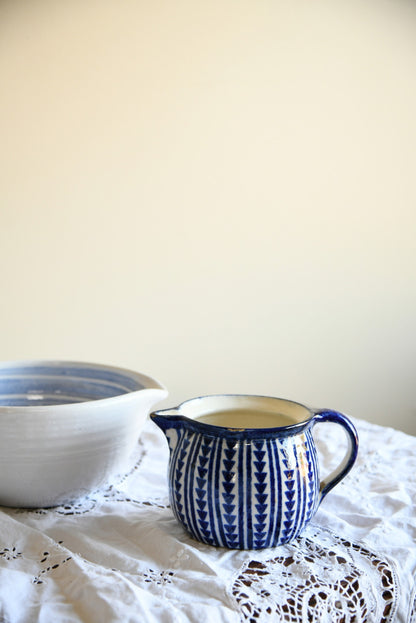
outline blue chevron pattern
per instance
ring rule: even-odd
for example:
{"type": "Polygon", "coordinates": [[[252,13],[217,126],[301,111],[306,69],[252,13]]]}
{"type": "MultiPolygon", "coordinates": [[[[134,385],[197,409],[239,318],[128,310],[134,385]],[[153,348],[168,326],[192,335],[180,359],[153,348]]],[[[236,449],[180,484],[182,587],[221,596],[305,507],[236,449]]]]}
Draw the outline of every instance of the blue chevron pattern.
{"type": "Polygon", "coordinates": [[[316,456],[315,459],[315,463],[313,460],[312,453],[305,442],[304,449],[305,457],[308,470],[307,473],[307,499],[306,522],[309,522],[315,511],[316,502],[317,498],[317,482],[318,480],[316,472],[316,456]]]}
{"type": "Polygon", "coordinates": [[[188,524],[183,510],[184,506],[183,502],[184,490],[184,484],[183,479],[187,453],[188,453],[188,448],[190,444],[190,440],[188,435],[184,435],[182,442],[179,448],[178,455],[175,464],[173,475],[173,488],[174,492],[173,509],[180,522],[187,528],[188,524]]]}
{"type": "Polygon", "coordinates": [[[225,535],[225,544],[231,548],[236,547],[236,542],[238,538],[237,527],[236,499],[237,489],[235,480],[236,470],[236,460],[237,444],[233,441],[226,441],[223,448],[222,463],[223,468],[221,472],[222,480],[221,484],[222,488],[222,518],[223,528],[225,535]]]}
{"type": "Polygon", "coordinates": [[[283,513],[281,533],[279,541],[282,544],[288,541],[295,527],[296,509],[296,501],[295,497],[296,493],[295,482],[295,470],[290,468],[287,456],[283,456],[282,460],[284,467],[283,475],[284,473],[283,513]]]}
{"type": "Polygon", "coordinates": [[[253,536],[255,549],[259,549],[264,548],[268,534],[266,526],[269,514],[269,506],[268,501],[269,495],[267,491],[268,487],[268,463],[266,460],[265,442],[255,442],[253,452],[255,460],[253,462],[253,472],[254,480],[253,484],[255,501],[254,506],[255,510],[253,527],[254,529],[253,536]]]}
{"type": "Polygon", "coordinates": [[[201,539],[208,544],[213,544],[212,530],[210,526],[207,494],[208,480],[207,480],[209,456],[213,441],[212,437],[204,436],[201,444],[196,467],[197,473],[196,478],[195,497],[196,509],[198,528],[201,534],[201,539]]]}
{"type": "Polygon", "coordinates": [[[314,514],[319,500],[319,477],[316,452],[312,436],[309,431],[301,438],[293,439],[289,437],[257,439],[242,443],[234,438],[200,435],[193,431],[178,431],[177,443],[172,443],[170,473],[171,500],[173,511],[180,522],[194,537],[208,544],[237,548],[260,549],[285,543],[297,536],[314,514]]]}

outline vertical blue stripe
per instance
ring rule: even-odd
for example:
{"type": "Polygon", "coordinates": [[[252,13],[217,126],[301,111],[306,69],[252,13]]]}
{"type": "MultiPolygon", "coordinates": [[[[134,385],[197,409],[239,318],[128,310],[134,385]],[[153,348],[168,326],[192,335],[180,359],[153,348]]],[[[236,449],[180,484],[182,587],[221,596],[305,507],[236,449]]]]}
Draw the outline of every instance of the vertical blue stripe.
{"type": "Polygon", "coordinates": [[[218,542],[218,533],[216,525],[216,521],[215,499],[216,495],[215,490],[215,481],[216,479],[215,474],[216,456],[220,442],[219,438],[212,438],[208,467],[207,478],[207,507],[209,515],[209,521],[213,542],[218,542]]]}
{"type": "Polygon", "coordinates": [[[275,471],[275,459],[272,452],[272,445],[276,445],[267,441],[266,445],[268,460],[268,464],[270,483],[269,517],[268,524],[268,533],[265,544],[266,547],[273,546],[276,530],[277,507],[276,506],[276,494],[275,471]]]}
{"type": "Polygon", "coordinates": [[[319,499],[320,489],[320,476],[318,466],[318,460],[317,456],[316,447],[312,435],[312,433],[308,431],[309,439],[309,445],[311,461],[311,467],[313,471],[313,480],[314,500],[314,504],[313,509],[311,514],[315,513],[316,505],[319,499]]]}
{"type": "MultiPolygon", "coordinates": [[[[245,461],[246,469],[244,474],[246,482],[245,482],[244,486],[246,493],[246,499],[245,503],[246,513],[244,547],[252,550],[254,541],[253,534],[254,529],[253,527],[252,510],[255,514],[256,509],[251,507],[254,502],[254,483],[252,480],[252,444],[242,444],[240,450],[244,448],[245,452],[245,461]]],[[[241,472],[238,477],[241,477],[241,472]]]]}
{"type": "Polygon", "coordinates": [[[246,483],[244,477],[244,468],[243,453],[242,448],[250,444],[243,444],[237,441],[238,447],[238,473],[240,477],[237,481],[238,485],[238,510],[237,514],[238,526],[238,537],[237,542],[240,549],[244,549],[244,537],[245,529],[244,529],[246,517],[245,498],[246,483]]]}
{"type": "Polygon", "coordinates": [[[186,465],[186,472],[187,480],[186,487],[188,495],[188,508],[189,528],[196,538],[203,541],[203,536],[200,531],[195,509],[196,488],[198,484],[196,480],[197,474],[197,469],[196,465],[200,446],[203,438],[202,435],[194,435],[191,446],[186,465]]]}
{"type": "Polygon", "coordinates": [[[297,439],[293,439],[293,448],[296,461],[296,467],[295,471],[296,475],[296,485],[297,490],[295,495],[296,505],[295,503],[296,511],[294,525],[291,533],[290,538],[294,538],[298,533],[302,524],[304,508],[303,501],[302,490],[303,492],[303,485],[301,477],[300,452],[299,443],[297,439]]]}
{"type": "MultiPolygon", "coordinates": [[[[180,520],[179,511],[177,505],[177,498],[176,493],[177,491],[175,485],[176,477],[177,463],[178,457],[182,443],[183,431],[176,429],[178,437],[176,445],[172,452],[172,456],[170,458],[170,475],[169,473],[170,481],[170,500],[174,514],[180,520]]],[[[183,490],[182,495],[183,497],[183,490]]]]}
{"type": "Polygon", "coordinates": [[[302,498],[302,512],[301,516],[302,528],[306,525],[308,510],[308,492],[309,490],[308,465],[306,447],[306,438],[302,435],[302,443],[301,447],[302,459],[302,498]]]}
{"type": "Polygon", "coordinates": [[[274,537],[274,545],[280,544],[280,535],[282,528],[282,469],[283,469],[281,457],[282,453],[284,449],[279,441],[272,445],[276,468],[276,486],[277,496],[276,513],[275,511],[276,519],[274,537]]]}
{"type": "Polygon", "coordinates": [[[293,522],[291,527],[290,532],[287,533],[285,541],[287,542],[291,541],[293,537],[296,532],[299,518],[299,470],[298,455],[293,440],[290,440],[290,448],[293,455],[295,465],[293,469],[294,473],[294,485],[292,490],[294,493],[293,501],[295,502],[295,507],[296,511],[293,518],[293,522]]]}
{"type": "Polygon", "coordinates": [[[184,459],[184,464],[183,471],[184,469],[183,488],[183,514],[185,517],[185,524],[188,531],[190,530],[191,523],[190,510],[190,499],[192,496],[192,491],[190,490],[189,483],[190,470],[189,469],[189,457],[192,451],[194,443],[193,443],[195,435],[191,432],[188,432],[186,438],[189,442],[189,444],[184,451],[186,452],[184,459]]]}
{"type": "Polygon", "coordinates": [[[213,490],[212,505],[215,510],[215,513],[218,520],[216,537],[219,544],[227,545],[227,538],[224,530],[223,517],[222,519],[223,512],[222,505],[223,501],[221,497],[221,488],[220,483],[223,452],[223,446],[227,443],[223,438],[218,440],[217,452],[215,460],[215,466],[214,470],[215,478],[215,484],[213,490]]]}

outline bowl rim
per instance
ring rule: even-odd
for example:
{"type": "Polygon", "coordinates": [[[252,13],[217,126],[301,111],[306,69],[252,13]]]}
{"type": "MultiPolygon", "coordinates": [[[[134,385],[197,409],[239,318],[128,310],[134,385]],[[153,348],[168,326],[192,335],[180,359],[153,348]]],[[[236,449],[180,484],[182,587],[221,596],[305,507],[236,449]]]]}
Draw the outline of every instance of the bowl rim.
{"type": "Polygon", "coordinates": [[[161,400],[168,395],[166,387],[156,379],[150,375],[139,372],[126,367],[102,363],[71,359],[51,359],[44,358],[40,359],[28,359],[8,360],[0,361],[0,379],[5,368],[39,367],[44,366],[68,368],[69,369],[77,367],[93,370],[104,370],[124,375],[137,382],[140,387],[110,397],[85,400],[74,403],[67,402],[45,405],[40,404],[26,405],[0,405],[0,414],[16,412],[20,410],[28,413],[32,411],[37,412],[43,411],[47,412],[85,407],[87,405],[94,405],[129,399],[131,396],[143,391],[150,392],[162,392],[166,395],[159,398],[161,400]]]}

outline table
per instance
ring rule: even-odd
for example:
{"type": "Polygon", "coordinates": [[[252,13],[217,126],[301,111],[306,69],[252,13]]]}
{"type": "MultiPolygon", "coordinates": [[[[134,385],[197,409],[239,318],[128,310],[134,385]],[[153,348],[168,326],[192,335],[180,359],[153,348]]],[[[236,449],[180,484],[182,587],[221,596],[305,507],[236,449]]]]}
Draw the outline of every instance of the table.
{"type": "MultiPolygon", "coordinates": [[[[167,445],[162,433],[148,420],[136,447],[132,470],[112,484],[77,502],[56,508],[31,510],[0,508],[0,623],[106,623],[110,622],[131,623],[221,623],[313,622],[326,623],[416,623],[416,438],[395,430],[354,419],[360,439],[359,456],[353,470],[324,500],[312,522],[295,542],[278,548],[256,551],[241,551],[210,547],[194,541],[175,520],[169,507],[166,473],[168,457],[167,445]]],[[[338,463],[343,431],[334,425],[319,425],[315,430],[323,474],[338,463]]]]}

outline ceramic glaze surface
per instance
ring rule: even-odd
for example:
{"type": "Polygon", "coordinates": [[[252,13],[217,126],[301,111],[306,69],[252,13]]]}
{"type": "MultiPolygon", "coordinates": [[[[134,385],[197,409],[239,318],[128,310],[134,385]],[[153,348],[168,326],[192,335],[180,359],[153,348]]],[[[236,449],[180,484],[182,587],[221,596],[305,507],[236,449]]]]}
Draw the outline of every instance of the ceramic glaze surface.
{"type": "Polygon", "coordinates": [[[0,505],[21,507],[47,507],[70,502],[89,493],[128,469],[130,458],[150,409],[168,394],[163,386],[151,377],[132,371],[114,367],[80,362],[32,361],[0,363],[0,505]]]}
{"type": "Polygon", "coordinates": [[[221,439],[184,430],[173,453],[169,476],[172,508],[179,521],[198,539],[206,543],[226,546],[231,548],[254,549],[283,544],[295,538],[313,515],[318,498],[319,488],[318,468],[314,446],[309,431],[293,440],[287,437],[277,441],[257,440],[247,443],[241,440],[221,439]]]}
{"type": "Polygon", "coordinates": [[[284,544],[294,539],[310,521],[323,498],[351,468],[357,453],[357,440],[354,427],[345,416],[333,411],[311,413],[306,420],[290,426],[271,429],[230,430],[178,415],[181,411],[180,406],[176,413],[159,411],[150,416],[164,431],[168,440],[170,452],[169,473],[169,490],[172,509],[177,519],[192,536],[206,544],[242,549],[259,549],[284,544]],[[324,481],[320,481],[318,458],[312,432],[314,424],[326,421],[336,422],[345,428],[349,445],[348,452],[339,468],[324,481]]]}

